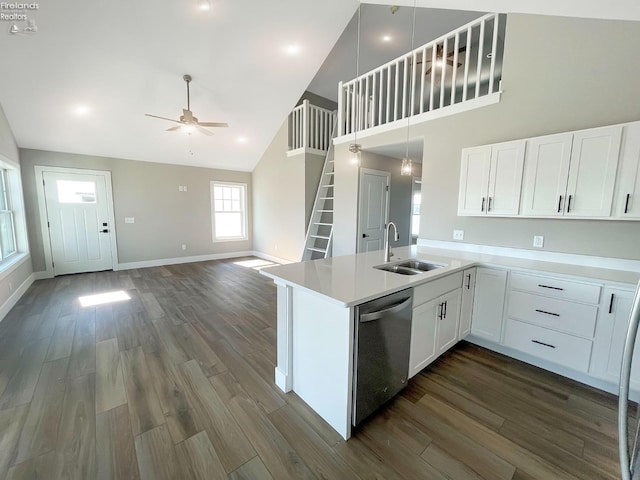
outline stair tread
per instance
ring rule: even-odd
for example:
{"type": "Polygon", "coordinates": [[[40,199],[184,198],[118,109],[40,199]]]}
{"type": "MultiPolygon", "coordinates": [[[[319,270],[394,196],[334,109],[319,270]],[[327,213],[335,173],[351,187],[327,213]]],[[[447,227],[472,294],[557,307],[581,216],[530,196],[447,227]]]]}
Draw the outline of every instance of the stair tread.
{"type": "Polygon", "coordinates": [[[334,224],[330,223],[318,222],[313,222],[313,224],[318,225],[324,225],[331,226],[334,224]]]}
{"type": "Polygon", "coordinates": [[[327,240],[331,238],[329,236],[315,235],[310,235],[310,237],[315,238],[321,239],[325,239],[327,240]]]}
{"type": "Polygon", "coordinates": [[[332,209],[320,209],[315,211],[318,211],[316,212],[332,213],[335,211],[332,209]]]}
{"type": "Polygon", "coordinates": [[[326,249],[322,249],[314,247],[307,247],[307,250],[323,253],[326,253],[326,249]]]}
{"type": "Polygon", "coordinates": [[[335,198],[333,197],[321,197],[318,199],[323,200],[332,200],[335,198]]]}

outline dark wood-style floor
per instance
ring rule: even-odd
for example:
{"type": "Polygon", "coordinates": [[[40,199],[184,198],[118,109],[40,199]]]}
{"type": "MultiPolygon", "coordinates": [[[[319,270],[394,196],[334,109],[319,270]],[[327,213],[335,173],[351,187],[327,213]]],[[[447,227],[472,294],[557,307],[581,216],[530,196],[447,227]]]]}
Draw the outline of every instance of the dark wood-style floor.
{"type": "Polygon", "coordinates": [[[0,325],[0,478],[21,479],[272,479],[419,479],[423,478],[480,479],[619,479],[616,448],[616,401],[612,396],[465,343],[461,344],[415,378],[404,392],[345,443],[293,393],[284,395],[273,384],[276,336],[276,288],[256,271],[228,260],[136,270],[67,276],[35,283],[0,325]],[[116,290],[126,290],[131,300],[87,308],[79,307],[78,296],[116,290]]]}

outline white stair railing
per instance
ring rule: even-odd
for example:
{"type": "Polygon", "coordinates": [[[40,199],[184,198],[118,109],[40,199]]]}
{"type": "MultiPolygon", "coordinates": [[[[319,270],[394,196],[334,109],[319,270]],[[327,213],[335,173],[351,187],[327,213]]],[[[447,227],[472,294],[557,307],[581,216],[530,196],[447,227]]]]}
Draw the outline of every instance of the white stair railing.
{"type": "Polygon", "coordinates": [[[323,154],[328,150],[330,143],[336,116],[336,112],[313,105],[308,100],[304,100],[302,104],[293,109],[289,116],[288,138],[289,154],[302,152],[309,153],[323,154]]]}
{"type": "Polygon", "coordinates": [[[472,100],[495,93],[499,90],[499,73],[495,63],[502,47],[499,41],[500,18],[498,14],[487,14],[420,47],[348,82],[339,84],[338,105],[338,137],[359,131],[387,124],[472,100]]]}

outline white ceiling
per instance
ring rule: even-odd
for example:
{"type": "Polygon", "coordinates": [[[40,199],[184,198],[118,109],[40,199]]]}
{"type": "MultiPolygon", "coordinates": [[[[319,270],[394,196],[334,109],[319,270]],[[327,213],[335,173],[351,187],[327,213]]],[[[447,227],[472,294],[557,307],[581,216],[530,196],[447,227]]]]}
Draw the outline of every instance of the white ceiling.
{"type": "Polygon", "coordinates": [[[198,11],[197,0],[138,0],[131,2],[120,0],[58,0],[40,3],[40,9],[27,14],[37,22],[38,33],[13,35],[9,33],[10,22],[0,21],[0,48],[3,63],[0,79],[0,101],[20,147],[179,164],[187,164],[249,171],[253,169],[286,117],[306,88],[358,6],[357,0],[211,0],[213,7],[209,12],[198,11]],[[144,113],[176,118],[186,106],[185,84],[181,77],[186,73],[192,74],[191,108],[199,120],[229,122],[229,129],[216,129],[213,137],[164,132],[172,123],[146,117],[144,113]],[[83,117],[71,112],[77,104],[87,104],[92,110],[83,117]],[[282,50],[293,43],[301,48],[299,56],[289,56],[282,50]],[[247,137],[246,144],[236,143],[239,136],[247,137]]]}
{"type": "MultiPolygon", "coordinates": [[[[310,83],[358,7],[358,0],[211,0],[213,8],[210,12],[197,11],[197,0],[129,1],[119,0],[60,0],[39,4],[39,10],[27,14],[38,22],[38,34],[9,35],[10,22],[0,21],[0,50],[2,54],[2,74],[0,78],[0,100],[20,147],[249,171],[253,169],[289,112],[310,83]],[[177,118],[186,103],[182,74],[192,74],[191,97],[193,113],[202,121],[227,121],[229,129],[216,129],[213,137],[164,132],[172,124],[142,115],[146,113],[177,118]],[[287,56],[282,50],[293,43],[301,47],[299,56],[287,56]],[[91,107],[86,116],[77,116],[71,111],[79,103],[91,107]],[[237,143],[238,136],[248,139],[244,144],[237,143]]],[[[418,7],[509,12],[517,12],[640,20],[640,3],[635,0],[562,0],[526,0],[415,0],[418,7]]],[[[380,55],[395,57],[410,45],[410,23],[402,28],[410,9],[401,9],[392,20],[398,23],[396,41],[380,48],[380,55]]],[[[444,12],[442,19],[432,26],[444,31],[419,33],[415,41],[423,43],[478,15],[466,12],[444,12]]],[[[352,67],[348,79],[355,77],[355,44],[352,36],[351,50],[344,48],[343,68],[352,67]]],[[[336,91],[337,86],[320,78],[310,87],[315,92],[336,91]]],[[[358,71],[364,72],[378,63],[373,55],[370,60],[363,58],[358,71]]],[[[363,46],[379,37],[372,20],[370,37],[363,36],[363,46]]],[[[413,6],[414,0],[395,0],[398,5],[413,6]]],[[[362,3],[387,4],[377,0],[366,0],[362,3]]],[[[377,7],[388,18],[385,7],[377,7]]]]}

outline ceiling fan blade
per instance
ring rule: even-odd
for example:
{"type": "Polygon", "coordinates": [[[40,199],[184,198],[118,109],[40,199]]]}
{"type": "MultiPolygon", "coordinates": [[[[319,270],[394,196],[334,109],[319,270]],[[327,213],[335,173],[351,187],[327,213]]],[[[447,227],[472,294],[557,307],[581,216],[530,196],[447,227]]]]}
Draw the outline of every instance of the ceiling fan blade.
{"type": "Polygon", "coordinates": [[[225,128],[229,126],[227,123],[221,122],[199,122],[197,123],[201,126],[208,127],[223,127],[225,128]]]}
{"type": "Polygon", "coordinates": [[[149,116],[149,117],[161,119],[181,124],[184,123],[178,120],[168,118],[154,115],[148,114],[144,114],[145,116],[149,116]]]}
{"type": "Polygon", "coordinates": [[[431,66],[430,69],[429,67],[425,73],[425,76],[431,75],[430,74],[432,70],[431,66]]]}
{"type": "Polygon", "coordinates": [[[211,132],[205,128],[200,125],[195,125],[195,128],[202,133],[208,136],[213,136],[214,134],[215,133],[211,132]]]}
{"type": "Polygon", "coordinates": [[[447,64],[450,66],[453,66],[454,64],[455,63],[451,60],[447,60],[447,64]]]}
{"type": "MultiPolygon", "coordinates": [[[[458,49],[458,53],[462,53],[466,51],[466,46],[463,46],[458,49]]],[[[454,56],[455,52],[455,50],[454,50],[449,53],[448,53],[447,57],[451,57],[454,56]]]]}
{"type": "Polygon", "coordinates": [[[167,131],[176,131],[181,129],[183,127],[181,126],[173,126],[175,127],[171,127],[167,129],[165,130],[167,131]]]}

